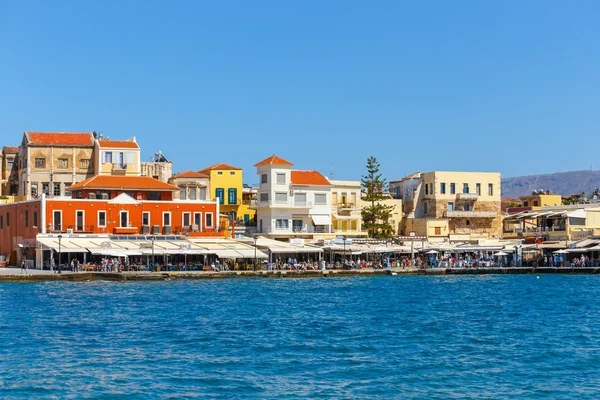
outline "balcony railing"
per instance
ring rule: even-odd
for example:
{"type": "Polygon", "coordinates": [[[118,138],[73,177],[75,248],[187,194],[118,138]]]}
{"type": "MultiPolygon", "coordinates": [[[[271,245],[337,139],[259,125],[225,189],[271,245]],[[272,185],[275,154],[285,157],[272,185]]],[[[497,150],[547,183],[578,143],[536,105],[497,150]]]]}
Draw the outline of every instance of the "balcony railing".
{"type": "Polygon", "coordinates": [[[546,227],[528,228],[524,230],[520,228],[512,228],[506,227],[502,230],[504,234],[512,234],[525,237],[537,236],[541,234],[553,232],[566,232],[566,226],[553,226],[551,227],[546,227]]]}
{"type": "Polygon", "coordinates": [[[314,225],[307,225],[301,228],[297,227],[285,228],[274,228],[276,229],[269,228],[257,229],[256,232],[258,234],[280,234],[284,235],[287,234],[292,235],[309,234],[313,234],[318,233],[325,234],[334,233],[330,226],[322,225],[312,226],[314,225]]]}
{"type": "Polygon", "coordinates": [[[494,218],[500,214],[494,211],[444,211],[444,217],[449,218],[494,218]]]}
{"type": "Polygon", "coordinates": [[[287,208],[309,208],[313,207],[313,202],[296,202],[292,200],[288,200],[280,202],[276,201],[259,201],[256,203],[256,207],[260,207],[262,208],[269,207],[278,208],[276,207],[287,208]]]}
{"type": "Polygon", "coordinates": [[[457,199],[462,200],[476,200],[478,199],[478,195],[475,193],[461,193],[457,194],[457,199]]]}
{"type": "Polygon", "coordinates": [[[353,203],[348,203],[350,202],[343,203],[343,202],[337,204],[337,209],[340,210],[354,210],[356,209],[356,205],[353,203]]]}

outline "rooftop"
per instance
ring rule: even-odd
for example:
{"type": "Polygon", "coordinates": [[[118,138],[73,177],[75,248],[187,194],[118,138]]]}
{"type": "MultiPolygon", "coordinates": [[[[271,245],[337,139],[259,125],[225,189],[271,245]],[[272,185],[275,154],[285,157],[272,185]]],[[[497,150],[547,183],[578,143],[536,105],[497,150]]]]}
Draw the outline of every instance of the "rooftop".
{"type": "Polygon", "coordinates": [[[208,167],[197,172],[202,173],[203,173],[214,170],[241,170],[241,168],[240,168],[223,163],[219,163],[208,167]]]}
{"type": "Polygon", "coordinates": [[[75,184],[69,187],[69,190],[94,189],[106,189],[129,190],[165,191],[175,191],[180,189],[176,186],[162,182],[153,178],[142,176],[120,176],[98,175],[75,184]]]}
{"type": "Polygon", "coordinates": [[[134,141],[136,140],[117,141],[113,140],[98,140],[98,143],[99,147],[106,148],[122,148],[135,149],[139,149],[139,145],[134,141]]]}
{"type": "Polygon", "coordinates": [[[316,171],[305,171],[291,170],[291,183],[295,185],[300,185],[323,186],[331,186],[331,183],[323,175],[316,171]]]}
{"type": "Polygon", "coordinates": [[[25,135],[30,145],[49,146],[60,146],[91,147],[94,143],[94,138],[92,132],[27,132],[26,130],[25,135]]]}
{"type": "Polygon", "coordinates": [[[178,178],[208,178],[210,177],[206,174],[189,170],[173,175],[172,179],[173,177],[174,179],[178,178]]]}
{"type": "Polygon", "coordinates": [[[18,152],[18,147],[16,146],[4,146],[3,148],[3,152],[7,154],[17,154],[18,152]]]}
{"type": "Polygon", "coordinates": [[[265,159],[254,165],[256,167],[267,165],[276,165],[293,166],[293,163],[276,156],[277,155],[272,155],[272,156],[265,159]]]}

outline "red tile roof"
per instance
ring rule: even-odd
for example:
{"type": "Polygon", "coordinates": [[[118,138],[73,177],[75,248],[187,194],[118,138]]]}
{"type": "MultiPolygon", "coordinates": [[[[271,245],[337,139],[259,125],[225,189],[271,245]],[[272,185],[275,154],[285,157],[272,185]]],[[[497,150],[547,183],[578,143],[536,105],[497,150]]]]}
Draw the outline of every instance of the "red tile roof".
{"type": "Polygon", "coordinates": [[[30,145],[53,146],[75,146],[80,147],[93,146],[94,140],[93,134],[88,132],[84,133],[64,132],[24,132],[30,145]]]}
{"type": "Polygon", "coordinates": [[[206,174],[189,170],[190,171],[185,171],[181,173],[174,175],[173,174],[173,178],[208,178],[210,177],[206,174]]]}
{"type": "Polygon", "coordinates": [[[175,191],[180,189],[176,186],[162,182],[153,178],[142,176],[120,176],[98,175],[93,177],[72,185],[68,190],[87,189],[112,189],[117,190],[121,189],[126,190],[132,190],[136,189],[140,190],[157,191],[175,191]]]}
{"type": "Polygon", "coordinates": [[[272,156],[256,164],[253,165],[256,167],[266,165],[278,165],[293,166],[293,163],[292,163],[274,155],[272,155],[272,156]]]}
{"type": "Polygon", "coordinates": [[[291,170],[291,183],[295,185],[300,185],[331,186],[331,184],[323,175],[316,171],[305,171],[291,170]]]}
{"type": "Polygon", "coordinates": [[[139,149],[139,145],[136,142],[132,141],[124,141],[104,140],[100,140],[98,141],[99,147],[106,148],[122,148],[139,149]]]}
{"type": "Polygon", "coordinates": [[[241,168],[235,167],[228,164],[223,163],[219,163],[208,167],[203,169],[199,171],[201,173],[205,173],[209,171],[216,170],[241,170],[241,168]]]}
{"type": "Polygon", "coordinates": [[[3,152],[7,154],[14,154],[18,153],[18,147],[14,146],[4,146],[3,148],[3,152]]]}

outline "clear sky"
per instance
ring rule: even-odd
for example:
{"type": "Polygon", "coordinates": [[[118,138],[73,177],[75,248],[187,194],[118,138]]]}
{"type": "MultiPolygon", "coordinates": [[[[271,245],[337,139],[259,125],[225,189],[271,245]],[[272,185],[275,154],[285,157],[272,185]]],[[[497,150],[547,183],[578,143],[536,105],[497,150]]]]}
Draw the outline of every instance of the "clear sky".
{"type": "Polygon", "coordinates": [[[222,161],[245,169],[245,183],[258,182],[252,165],[274,153],[294,163],[298,169],[315,169],[336,179],[359,179],[364,174],[367,156],[376,156],[388,181],[419,170],[500,171],[504,177],[600,167],[600,1],[292,1],[0,1],[0,135],[3,145],[19,145],[23,131],[101,131],[113,140],[136,136],[146,161],[158,149],[174,162],[174,171],[197,170],[222,161]]]}

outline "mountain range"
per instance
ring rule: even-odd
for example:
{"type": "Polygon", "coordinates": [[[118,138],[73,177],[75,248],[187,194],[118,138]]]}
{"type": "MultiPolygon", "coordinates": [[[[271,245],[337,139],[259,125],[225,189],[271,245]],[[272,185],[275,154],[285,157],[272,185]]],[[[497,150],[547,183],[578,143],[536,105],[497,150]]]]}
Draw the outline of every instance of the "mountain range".
{"type": "Polygon", "coordinates": [[[534,190],[542,189],[546,190],[550,190],[555,194],[566,196],[583,192],[589,195],[594,189],[600,188],[600,171],[592,170],[585,170],[581,171],[561,172],[557,173],[503,178],[501,183],[502,185],[502,198],[517,198],[521,196],[529,195],[534,190]]]}

